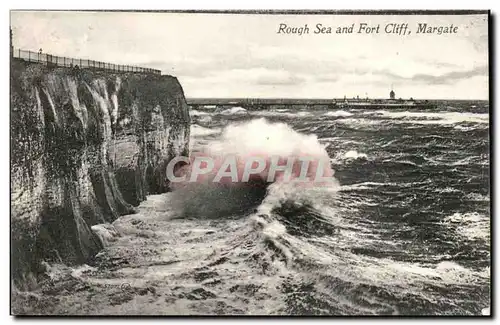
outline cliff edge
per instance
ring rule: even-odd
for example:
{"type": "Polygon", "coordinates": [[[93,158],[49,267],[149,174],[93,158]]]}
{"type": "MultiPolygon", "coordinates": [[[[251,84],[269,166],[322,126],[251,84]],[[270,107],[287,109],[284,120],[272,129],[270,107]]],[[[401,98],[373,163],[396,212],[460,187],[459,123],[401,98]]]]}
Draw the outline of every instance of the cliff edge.
{"type": "Polygon", "coordinates": [[[38,64],[29,64],[19,60],[12,60],[11,69],[11,268],[14,284],[21,289],[27,289],[43,271],[40,261],[62,262],[68,264],[84,263],[102,248],[102,243],[91,230],[92,225],[111,222],[121,215],[134,212],[133,206],[144,200],[147,194],[164,192],[169,190],[164,168],[173,157],[188,154],[190,117],[182,88],[175,77],[154,75],[83,70],[76,68],[49,67],[38,64]]]}

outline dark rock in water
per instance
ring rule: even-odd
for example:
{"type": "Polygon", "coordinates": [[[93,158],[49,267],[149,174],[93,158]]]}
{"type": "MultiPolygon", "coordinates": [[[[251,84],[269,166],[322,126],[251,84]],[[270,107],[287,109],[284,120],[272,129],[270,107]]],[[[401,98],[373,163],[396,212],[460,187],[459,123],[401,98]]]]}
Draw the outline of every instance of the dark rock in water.
{"type": "Polygon", "coordinates": [[[15,284],[22,289],[29,289],[29,282],[36,282],[36,275],[44,271],[39,264],[40,260],[63,262],[68,264],[85,262],[102,248],[102,243],[91,230],[92,225],[111,222],[121,215],[135,212],[133,206],[144,200],[147,194],[166,192],[168,187],[165,167],[173,156],[187,154],[189,137],[189,115],[182,88],[175,77],[166,76],[82,70],[77,73],[67,68],[57,68],[11,60],[11,189],[12,273],[15,284]]]}

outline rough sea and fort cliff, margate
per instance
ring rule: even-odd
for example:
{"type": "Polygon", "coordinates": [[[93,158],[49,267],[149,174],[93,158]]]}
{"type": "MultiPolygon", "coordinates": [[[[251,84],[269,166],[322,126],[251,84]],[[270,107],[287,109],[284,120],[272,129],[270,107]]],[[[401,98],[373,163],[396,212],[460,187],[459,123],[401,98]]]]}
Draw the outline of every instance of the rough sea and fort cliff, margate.
{"type": "Polygon", "coordinates": [[[285,23],[280,23],[277,27],[277,34],[291,35],[318,34],[382,34],[382,33],[402,36],[411,35],[413,30],[417,34],[433,34],[437,35],[452,34],[458,33],[459,28],[453,24],[445,25],[432,25],[425,23],[419,23],[415,26],[411,26],[407,23],[401,22],[390,22],[384,25],[382,24],[372,24],[364,22],[358,24],[352,23],[354,24],[343,26],[334,26],[318,23],[313,26],[306,24],[298,26],[285,23]]]}

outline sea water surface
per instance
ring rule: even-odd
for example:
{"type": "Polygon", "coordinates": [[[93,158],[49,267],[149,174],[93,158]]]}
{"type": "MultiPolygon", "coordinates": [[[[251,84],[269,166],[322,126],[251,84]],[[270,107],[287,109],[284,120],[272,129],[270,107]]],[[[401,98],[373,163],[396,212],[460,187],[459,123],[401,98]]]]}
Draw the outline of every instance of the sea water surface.
{"type": "Polygon", "coordinates": [[[336,183],[326,187],[295,188],[289,184],[274,183],[266,189],[236,190],[220,190],[201,185],[186,196],[174,192],[150,196],[140,206],[137,214],[120,217],[103,236],[108,246],[88,265],[73,267],[46,264],[50,281],[33,294],[33,313],[82,314],[275,315],[481,315],[490,303],[489,102],[448,101],[431,111],[407,110],[304,110],[280,109],[249,112],[239,108],[216,112],[212,109],[192,110],[191,149],[193,153],[218,144],[221,149],[221,136],[227,126],[235,126],[241,133],[240,141],[252,141],[253,134],[279,140],[260,147],[270,154],[287,146],[297,148],[310,146],[311,136],[325,149],[335,173],[336,183]],[[278,133],[293,132],[293,137],[278,133]],[[286,139],[293,139],[293,144],[286,144],[286,139]]]}

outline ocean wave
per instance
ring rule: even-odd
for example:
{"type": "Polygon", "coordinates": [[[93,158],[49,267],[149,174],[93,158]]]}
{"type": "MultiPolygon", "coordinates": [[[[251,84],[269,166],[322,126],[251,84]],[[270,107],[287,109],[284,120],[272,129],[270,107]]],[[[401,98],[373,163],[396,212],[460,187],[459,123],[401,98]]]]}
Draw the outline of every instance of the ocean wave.
{"type": "Polygon", "coordinates": [[[371,182],[364,182],[360,183],[346,185],[342,185],[340,189],[342,191],[362,190],[367,189],[372,189],[373,187],[388,186],[394,185],[398,185],[400,184],[391,183],[371,182]]]}
{"type": "Polygon", "coordinates": [[[454,166],[461,166],[473,164],[489,164],[489,163],[486,158],[486,161],[484,161],[483,157],[479,156],[471,156],[464,158],[454,162],[449,165],[454,166]]]}
{"type": "Polygon", "coordinates": [[[457,234],[471,240],[481,239],[486,241],[489,240],[490,234],[490,221],[488,217],[482,214],[474,212],[460,213],[458,212],[453,214],[446,217],[442,220],[442,224],[447,225],[450,227],[454,228],[457,234]]]}
{"type": "Polygon", "coordinates": [[[472,192],[474,193],[469,193],[466,195],[466,199],[472,201],[490,201],[489,195],[483,195],[479,193],[476,193],[472,192]]]}
{"type": "Polygon", "coordinates": [[[251,111],[251,114],[255,116],[268,117],[285,117],[290,118],[307,117],[312,116],[312,113],[307,111],[301,111],[279,110],[271,110],[267,111],[265,110],[262,110],[258,111],[251,111]]]}
{"type": "Polygon", "coordinates": [[[193,124],[191,125],[190,134],[195,137],[200,136],[204,136],[218,134],[221,132],[221,129],[212,129],[204,127],[201,126],[196,124],[193,124]]]}
{"type": "Polygon", "coordinates": [[[367,159],[367,155],[363,153],[359,153],[355,150],[350,150],[343,154],[343,157],[346,159],[367,159]]]}
{"type": "Polygon", "coordinates": [[[190,116],[193,117],[204,116],[211,115],[208,112],[196,110],[194,109],[190,109],[189,112],[190,116]]]}
{"type": "Polygon", "coordinates": [[[332,121],[332,125],[339,124],[343,124],[359,126],[370,126],[368,127],[383,125],[381,124],[386,124],[387,122],[383,120],[376,120],[365,118],[347,118],[343,119],[337,119],[332,121]]]}
{"type": "Polygon", "coordinates": [[[345,145],[346,144],[350,144],[350,145],[354,144],[355,145],[362,144],[362,142],[357,140],[351,139],[347,139],[343,137],[324,137],[317,139],[321,142],[330,142],[337,143],[345,145]]]}
{"type": "Polygon", "coordinates": [[[357,160],[367,160],[368,158],[367,154],[358,152],[359,151],[353,150],[349,150],[347,151],[341,151],[336,153],[334,157],[330,159],[330,163],[335,164],[342,164],[346,162],[351,162],[357,160]]]}
{"type": "Polygon", "coordinates": [[[323,116],[336,117],[345,117],[352,116],[353,114],[346,111],[340,110],[336,110],[338,111],[330,111],[324,114],[323,116]]]}
{"type": "Polygon", "coordinates": [[[404,123],[425,124],[452,124],[468,122],[471,123],[489,123],[489,114],[481,113],[459,112],[429,112],[391,111],[380,110],[373,112],[373,113],[386,118],[395,119],[404,119],[398,122],[404,123]],[[412,118],[418,118],[416,119],[410,119],[412,118]]]}
{"type": "Polygon", "coordinates": [[[220,111],[216,111],[217,114],[226,115],[235,115],[248,114],[248,112],[245,108],[239,107],[234,107],[220,111]]]}
{"type": "Polygon", "coordinates": [[[428,180],[417,182],[402,182],[396,183],[398,182],[372,182],[370,181],[346,185],[342,185],[339,190],[342,191],[363,190],[372,189],[378,187],[384,187],[389,186],[393,187],[406,188],[428,184],[432,181],[428,179],[428,180]]]}
{"type": "Polygon", "coordinates": [[[465,132],[477,130],[477,127],[457,125],[456,124],[453,128],[457,130],[463,131],[465,132]]]}
{"type": "Polygon", "coordinates": [[[192,119],[192,123],[195,124],[200,124],[208,125],[212,123],[213,121],[213,119],[211,115],[200,115],[198,116],[193,116],[192,119]]]}
{"type": "Polygon", "coordinates": [[[459,193],[462,191],[451,187],[446,187],[444,188],[436,188],[433,190],[439,193],[459,193]]]}
{"type": "Polygon", "coordinates": [[[383,160],[383,162],[391,163],[395,163],[404,165],[417,166],[421,166],[417,164],[416,163],[409,160],[397,160],[389,159],[387,160],[383,160]]]}

